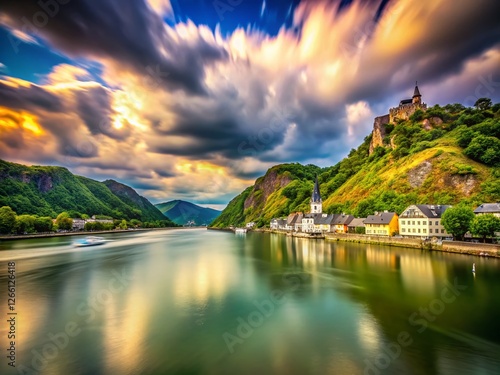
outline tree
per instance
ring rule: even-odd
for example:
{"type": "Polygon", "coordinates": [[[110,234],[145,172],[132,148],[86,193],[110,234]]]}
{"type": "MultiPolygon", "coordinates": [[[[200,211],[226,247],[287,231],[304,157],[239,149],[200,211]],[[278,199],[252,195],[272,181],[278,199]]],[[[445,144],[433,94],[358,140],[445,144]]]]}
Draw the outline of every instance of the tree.
{"type": "Polygon", "coordinates": [[[475,216],[471,223],[470,231],[475,235],[481,236],[483,238],[483,242],[486,242],[486,237],[493,237],[495,232],[500,231],[500,218],[495,217],[493,214],[485,214],[483,215],[479,215],[475,216]]]}
{"type": "Polygon", "coordinates": [[[355,229],[355,233],[358,234],[365,234],[366,232],[366,228],[364,227],[356,227],[355,229]]]}
{"type": "Polygon", "coordinates": [[[453,237],[459,240],[463,240],[464,236],[470,229],[471,223],[475,216],[471,208],[463,205],[459,205],[447,209],[442,216],[442,224],[445,228],[447,232],[453,235],[453,237]]]}
{"type": "Polygon", "coordinates": [[[34,226],[36,218],[34,216],[28,215],[21,215],[16,217],[15,228],[16,233],[18,234],[22,234],[33,233],[35,230],[35,226],[34,226]]]}
{"type": "Polygon", "coordinates": [[[119,228],[124,230],[128,228],[128,226],[126,220],[123,219],[120,224],[119,227],[119,228]]]}
{"type": "Polygon", "coordinates": [[[474,137],[468,146],[464,151],[465,155],[477,161],[479,161],[487,165],[494,165],[500,162],[500,141],[498,138],[489,136],[482,135],[478,135],[474,137]]]}
{"type": "Polygon", "coordinates": [[[134,227],[139,227],[143,224],[138,220],[136,219],[132,219],[131,221],[130,219],[130,224],[134,227]]]}
{"type": "Polygon", "coordinates": [[[492,104],[492,103],[491,99],[482,97],[484,98],[479,98],[474,104],[475,107],[480,110],[484,110],[483,111],[488,109],[491,108],[492,104]]]}
{"type": "Polygon", "coordinates": [[[73,221],[67,212],[62,212],[57,216],[56,220],[56,224],[57,224],[59,229],[62,230],[70,230],[72,229],[73,221]]]}
{"type": "Polygon", "coordinates": [[[461,125],[459,131],[458,129],[459,134],[458,132],[457,142],[460,147],[464,148],[468,147],[474,137],[478,135],[479,134],[475,131],[469,128],[464,125],[461,125]]]}
{"type": "Polygon", "coordinates": [[[35,231],[40,232],[49,232],[53,230],[53,225],[52,218],[48,217],[37,217],[34,223],[34,227],[35,231]]]}
{"type": "Polygon", "coordinates": [[[4,206],[0,208],[0,234],[10,234],[14,228],[15,227],[16,219],[16,213],[8,206],[4,206]]]}

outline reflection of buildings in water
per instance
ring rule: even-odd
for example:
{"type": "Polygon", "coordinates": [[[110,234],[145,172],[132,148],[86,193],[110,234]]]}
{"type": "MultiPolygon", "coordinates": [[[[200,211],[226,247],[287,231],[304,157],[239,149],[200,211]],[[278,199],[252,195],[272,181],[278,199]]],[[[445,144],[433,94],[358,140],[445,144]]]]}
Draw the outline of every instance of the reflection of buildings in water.
{"type": "Polygon", "coordinates": [[[392,251],[382,249],[374,247],[368,245],[366,252],[366,257],[369,267],[378,267],[392,269],[399,269],[400,265],[400,255],[396,254],[392,251]]]}
{"type": "Polygon", "coordinates": [[[172,292],[175,303],[186,309],[193,304],[204,306],[210,298],[212,303],[218,304],[227,293],[228,288],[236,283],[246,285],[247,288],[254,284],[250,282],[246,284],[243,278],[251,276],[240,272],[240,268],[233,257],[228,253],[216,251],[210,251],[206,252],[199,252],[190,256],[175,258],[175,264],[169,269],[170,275],[169,279],[172,286],[172,292]]]}
{"type": "Polygon", "coordinates": [[[315,240],[296,238],[295,239],[297,246],[297,256],[299,261],[304,267],[314,269],[319,269],[317,268],[326,265],[330,266],[331,254],[329,246],[327,249],[324,241],[320,240],[315,240]]]}
{"type": "Polygon", "coordinates": [[[446,276],[446,265],[443,263],[432,263],[432,260],[428,257],[421,254],[416,254],[414,255],[407,255],[401,256],[400,262],[401,266],[401,275],[404,286],[412,292],[416,292],[428,294],[434,291],[436,276],[446,276]]]}
{"type": "Polygon", "coordinates": [[[335,248],[334,255],[334,262],[336,267],[342,266],[346,266],[347,264],[347,254],[346,250],[344,246],[338,246],[335,248]]]}

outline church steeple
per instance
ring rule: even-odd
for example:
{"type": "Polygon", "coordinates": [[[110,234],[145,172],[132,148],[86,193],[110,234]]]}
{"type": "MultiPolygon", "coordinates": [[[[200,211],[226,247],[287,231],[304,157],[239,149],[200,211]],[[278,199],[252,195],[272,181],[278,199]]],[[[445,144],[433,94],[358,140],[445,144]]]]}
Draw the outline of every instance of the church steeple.
{"type": "Polygon", "coordinates": [[[413,96],[412,99],[412,103],[421,103],[421,95],[418,87],[418,83],[416,80],[416,83],[413,96]]]}
{"type": "Polygon", "coordinates": [[[310,203],[311,207],[311,213],[322,213],[322,201],[320,193],[319,185],[317,177],[317,175],[315,181],[310,203]]]}

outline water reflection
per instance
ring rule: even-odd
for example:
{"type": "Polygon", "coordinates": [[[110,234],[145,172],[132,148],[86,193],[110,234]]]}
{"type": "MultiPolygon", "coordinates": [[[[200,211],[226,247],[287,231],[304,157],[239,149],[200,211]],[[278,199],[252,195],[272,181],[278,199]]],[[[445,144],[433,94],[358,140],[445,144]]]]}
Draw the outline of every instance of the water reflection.
{"type": "Polygon", "coordinates": [[[4,267],[5,255],[17,257],[19,277],[22,282],[19,309],[23,324],[19,326],[19,362],[32,367],[33,351],[43,355],[51,334],[63,333],[68,322],[74,322],[81,331],[53,358],[46,358],[40,374],[227,374],[231,373],[250,374],[364,374],[367,361],[374,362],[387,346],[396,341],[402,331],[409,332],[413,341],[382,373],[451,374],[473,373],[494,374],[500,366],[498,355],[500,342],[498,338],[500,305],[496,296],[500,291],[499,260],[475,258],[477,273],[475,280],[470,271],[473,257],[425,252],[416,250],[308,240],[276,235],[251,233],[239,237],[226,233],[195,230],[128,234],[93,251],[75,251],[66,244],[41,241],[39,248],[30,243],[29,248],[13,250],[5,243],[0,255],[0,267],[4,267]],[[439,297],[443,288],[456,280],[467,288],[419,333],[420,326],[410,324],[409,317],[439,297]],[[247,334],[240,337],[238,331],[251,314],[262,314],[259,324],[247,326],[247,334]],[[239,339],[231,352],[222,336],[227,332],[239,339]],[[279,303],[271,302],[270,296],[278,290],[284,297],[279,303]],[[257,307],[267,303],[267,311],[257,307]]]}

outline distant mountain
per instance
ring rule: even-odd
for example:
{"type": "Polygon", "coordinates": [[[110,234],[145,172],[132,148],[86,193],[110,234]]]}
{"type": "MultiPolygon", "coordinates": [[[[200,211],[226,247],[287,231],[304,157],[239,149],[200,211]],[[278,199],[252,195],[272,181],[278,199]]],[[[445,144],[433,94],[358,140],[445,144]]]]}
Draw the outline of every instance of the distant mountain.
{"type": "Polygon", "coordinates": [[[195,225],[208,225],[220,215],[221,211],[216,210],[209,208],[201,207],[192,203],[180,200],[175,200],[154,205],[167,217],[175,223],[183,226],[189,222],[194,222],[195,225]]]}
{"type": "Polygon", "coordinates": [[[56,217],[60,213],[64,211],[81,214],[110,216],[116,219],[137,219],[144,222],[166,220],[165,216],[145,198],[137,194],[132,188],[112,180],[100,182],[85,177],[73,175],[67,168],[50,166],[27,166],[0,160],[0,206],[10,206],[18,215],[27,214],[56,217]]]}

